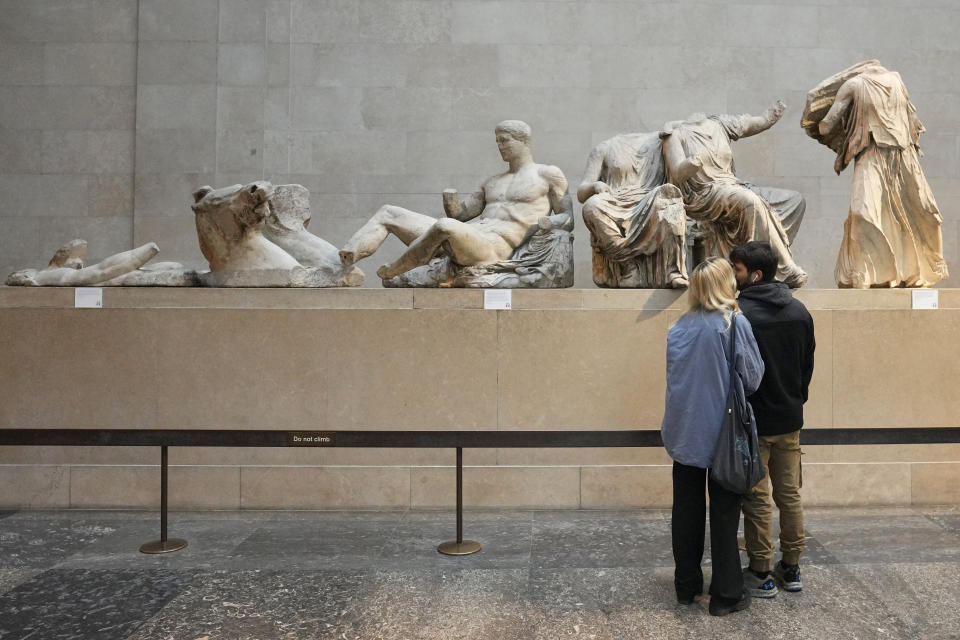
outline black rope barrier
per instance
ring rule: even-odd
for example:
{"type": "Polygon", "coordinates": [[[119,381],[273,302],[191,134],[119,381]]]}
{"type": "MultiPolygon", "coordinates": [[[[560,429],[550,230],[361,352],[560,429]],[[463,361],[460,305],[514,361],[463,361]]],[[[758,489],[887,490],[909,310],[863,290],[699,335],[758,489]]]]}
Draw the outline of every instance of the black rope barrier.
{"type": "MultiPolygon", "coordinates": [[[[663,444],[658,430],[573,430],[529,431],[466,430],[462,431],[406,430],[283,431],[277,430],[174,429],[0,429],[0,445],[59,446],[185,446],[208,447],[268,447],[313,446],[400,448],[455,448],[659,447],[663,444]]],[[[801,445],[935,444],[960,442],[960,427],[920,427],[914,428],[808,428],[801,430],[801,445]]]]}
{"type": "MultiPolygon", "coordinates": [[[[457,431],[381,430],[307,431],[196,429],[0,429],[0,446],[157,446],[161,448],[161,540],[146,543],[139,549],[145,553],[166,553],[184,548],[188,543],[183,539],[167,539],[168,446],[206,447],[365,447],[388,448],[456,448],[456,501],[457,539],[438,546],[440,552],[449,555],[468,555],[481,549],[480,543],[463,539],[462,522],[462,448],[522,448],[661,447],[662,443],[659,430],[591,430],[513,431],[481,430],[457,431]]],[[[801,430],[801,444],[806,446],[920,444],[960,443],[960,427],[918,428],[814,428],[801,430]]]]}

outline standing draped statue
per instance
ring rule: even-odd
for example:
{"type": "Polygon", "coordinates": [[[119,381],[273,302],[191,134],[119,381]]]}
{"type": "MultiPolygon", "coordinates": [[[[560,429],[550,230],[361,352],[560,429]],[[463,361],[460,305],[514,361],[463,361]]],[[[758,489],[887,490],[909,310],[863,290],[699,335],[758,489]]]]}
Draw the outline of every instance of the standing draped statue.
{"type": "Polygon", "coordinates": [[[899,74],[886,69],[874,59],[853,66],[825,80],[809,92],[801,124],[809,135],[836,152],[835,169],[838,175],[852,160],[854,164],[850,207],[835,271],[836,280],[840,288],[894,287],[930,287],[949,276],[942,249],[942,216],[920,166],[918,139],[924,129],[899,74]]]}
{"type": "Polygon", "coordinates": [[[765,131],[779,121],[786,107],[783,102],[779,101],[761,116],[741,115],[694,115],[683,121],[670,122],[665,125],[663,147],[669,181],[680,188],[688,216],[697,223],[698,233],[705,256],[727,257],[734,247],[748,241],[761,241],[769,243],[778,257],[777,278],[793,288],[801,287],[807,280],[807,274],[795,263],[790,250],[791,236],[784,228],[781,218],[788,219],[795,234],[803,210],[802,199],[797,193],[756,187],[740,181],[734,173],[732,142],[765,131]],[[766,198],[767,194],[780,200],[786,209],[780,213],[766,198]]]}
{"type": "Polygon", "coordinates": [[[582,216],[590,232],[593,257],[593,280],[600,287],[663,288],[685,288],[687,284],[684,242],[686,230],[685,211],[680,191],[676,186],[666,183],[660,135],[654,132],[619,135],[599,143],[591,152],[588,158],[583,181],[577,192],[578,199],[583,203],[582,216]]]}

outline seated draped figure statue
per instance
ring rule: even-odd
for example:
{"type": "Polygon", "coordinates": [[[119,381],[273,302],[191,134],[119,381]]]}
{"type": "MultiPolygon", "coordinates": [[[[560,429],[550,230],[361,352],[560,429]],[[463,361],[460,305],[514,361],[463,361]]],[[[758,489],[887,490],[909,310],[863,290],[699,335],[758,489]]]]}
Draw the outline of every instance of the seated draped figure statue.
{"type": "MultiPolygon", "coordinates": [[[[446,217],[438,219],[393,205],[384,205],[348,241],[338,253],[343,264],[350,265],[374,253],[391,233],[409,247],[395,262],[381,266],[377,272],[387,286],[430,286],[492,286],[481,283],[464,284],[457,274],[468,268],[476,273],[486,267],[496,270],[512,265],[518,275],[532,273],[534,265],[529,251],[522,250],[537,232],[551,229],[572,230],[572,207],[565,177],[558,167],[534,163],[530,146],[531,128],[520,120],[506,120],[495,127],[496,142],[503,160],[509,164],[507,171],[487,179],[478,191],[461,199],[453,188],[443,191],[443,205],[446,217]],[[419,280],[397,278],[413,269],[427,265],[437,256],[446,256],[450,263],[419,280]]],[[[554,284],[564,279],[547,277],[554,283],[539,286],[568,286],[573,283],[554,284]]],[[[555,253],[545,249],[534,252],[546,258],[555,253]]],[[[538,286],[519,281],[515,286],[538,286]]]]}
{"type": "Polygon", "coordinates": [[[688,216],[696,222],[698,238],[702,245],[704,256],[727,256],[735,246],[750,241],[761,241],[769,243],[778,257],[777,278],[793,288],[801,287],[807,280],[807,274],[795,263],[790,250],[791,236],[784,227],[784,220],[789,220],[794,235],[802,212],[802,197],[798,203],[799,194],[753,186],[739,180],[735,174],[731,142],[765,131],[779,121],[787,107],[782,101],[778,101],[761,116],[741,115],[712,115],[694,114],[685,120],[668,122],[661,133],[668,180],[680,188],[688,216]],[[784,205],[781,211],[775,210],[766,195],[784,205]]]}
{"type": "Polygon", "coordinates": [[[586,164],[583,181],[577,192],[578,199],[583,203],[582,215],[591,235],[594,282],[600,287],[647,288],[684,288],[688,285],[685,258],[686,215],[681,193],[675,185],[666,183],[660,135],[654,132],[622,134],[601,142],[591,151],[586,164]]]}

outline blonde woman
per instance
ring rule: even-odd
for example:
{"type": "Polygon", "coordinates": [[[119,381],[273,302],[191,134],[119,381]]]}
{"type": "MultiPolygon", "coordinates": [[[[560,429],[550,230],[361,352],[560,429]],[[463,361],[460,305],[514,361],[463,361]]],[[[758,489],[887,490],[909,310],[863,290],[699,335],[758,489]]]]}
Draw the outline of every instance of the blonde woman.
{"type": "Polygon", "coordinates": [[[689,309],[669,331],[667,349],[667,382],[665,411],[661,431],[666,450],[674,461],[673,477],[672,542],[675,564],[675,587],[679,603],[688,604],[703,590],[703,576],[700,564],[703,556],[706,503],[704,485],[709,493],[712,572],[709,613],[720,616],[747,608],[751,599],[744,590],[737,540],[741,498],[708,478],[724,414],[729,384],[729,365],[731,357],[748,395],[756,390],[762,378],[764,367],[749,321],[741,314],[736,299],[736,282],[732,266],[725,258],[711,257],[696,267],[691,274],[689,285],[689,309]],[[736,354],[730,354],[731,326],[736,329],[736,354]]]}

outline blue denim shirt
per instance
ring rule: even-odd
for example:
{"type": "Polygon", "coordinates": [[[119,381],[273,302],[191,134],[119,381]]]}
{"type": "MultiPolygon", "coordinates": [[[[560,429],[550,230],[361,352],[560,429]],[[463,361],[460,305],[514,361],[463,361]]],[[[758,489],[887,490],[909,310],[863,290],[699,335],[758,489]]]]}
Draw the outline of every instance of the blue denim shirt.
{"type": "MultiPolygon", "coordinates": [[[[721,311],[686,314],[670,329],[667,344],[667,378],[665,408],[661,431],[665,447],[670,457],[684,465],[706,468],[711,466],[725,410],[729,384],[730,335],[721,311]]],[[[749,321],[741,314],[736,315],[736,347],[735,370],[740,375],[745,391],[749,395],[757,389],[763,376],[764,366],[749,321]]]]}

